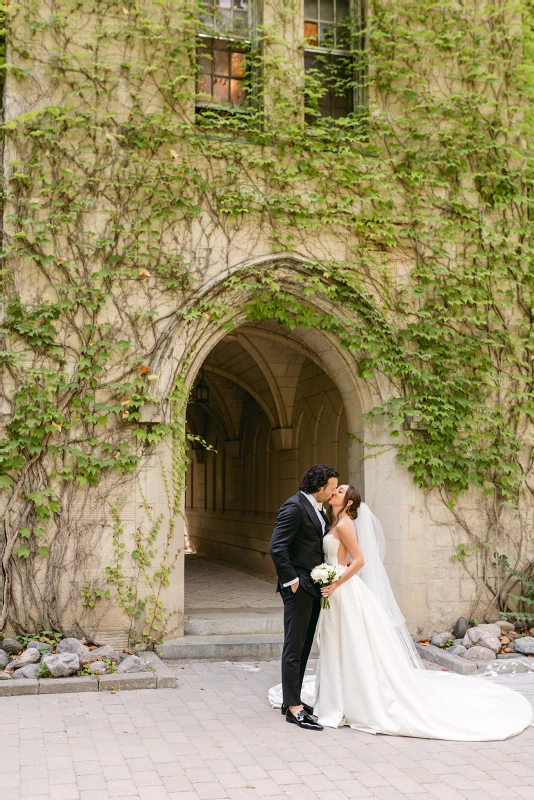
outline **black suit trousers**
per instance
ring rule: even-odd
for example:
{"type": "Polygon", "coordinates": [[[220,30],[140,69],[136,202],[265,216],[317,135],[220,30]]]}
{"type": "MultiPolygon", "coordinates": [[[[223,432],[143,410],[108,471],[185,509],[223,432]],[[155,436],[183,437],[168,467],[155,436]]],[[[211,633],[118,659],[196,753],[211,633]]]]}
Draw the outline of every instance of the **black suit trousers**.
{"type": "Polygon", "coordinates": [[[301,690],[307,663],[313,642],[321,605],[321,597],[304,590],[301,585],[294,593],[290,587],[280,588],[284,605],[284,644],[282,656],[282,673],[283,701],[285,705],[292,706],[301,705],[301,690]]]}

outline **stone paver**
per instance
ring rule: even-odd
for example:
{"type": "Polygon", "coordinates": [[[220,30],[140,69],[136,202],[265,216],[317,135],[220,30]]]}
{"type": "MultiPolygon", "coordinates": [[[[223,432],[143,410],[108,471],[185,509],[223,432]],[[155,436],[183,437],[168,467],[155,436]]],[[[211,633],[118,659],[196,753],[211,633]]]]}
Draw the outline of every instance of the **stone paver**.
{"type": "Polygon", "coordinates": [[[494,798],[534,799],[534,727],[506,742],[462,743],[367,735],[347,728],[310,734],[287,724],[279,713],[268,706],[265,692],[279,677],[279,663],[271,662],[254,665],[205,663],[173,664],[179,688],[105,693],[0,697],[0,719],[4,736],[0,754],[0,785],[8,800],[108,800],[125,797],[141,800],[313,800],[346,800],[350,798],[375,798],[379,800],[490,800],[494,798]]]}
{"type": "Polygon", "coordinates": [[[187,554],[185,565],[185,592],[186,612],[214,609],[214,598],[216,598],[216,610],[227,609],[254,610],[282,608],[280,597],[276,592],[276,579],[263,578],[245,573],[203,557],[187,554]]]}

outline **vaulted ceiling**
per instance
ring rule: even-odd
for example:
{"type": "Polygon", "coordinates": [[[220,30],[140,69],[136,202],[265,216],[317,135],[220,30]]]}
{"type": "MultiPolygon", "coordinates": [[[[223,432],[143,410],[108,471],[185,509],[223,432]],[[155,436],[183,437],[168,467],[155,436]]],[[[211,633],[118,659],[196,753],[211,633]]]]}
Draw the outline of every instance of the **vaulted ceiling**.
{"type": "MultiPolygon", "coordinates": [[[[289,336],[287,331],[275,325],[263,323],[258,325],[245,325],[227,335],[210,353],[203,364],[203,378],[210,388],[210,403],[203,406],[203,412],[215,419],[228,440],[238,439],[243,406],[247,393],[264,412],[271,430],[276,432],[280,448],[285,450],[284,443],[290,440],[289,432],[292,425],[294,400],[301,371],[307,359],[317,362],[317,357],[295,338],[289,336]]],[[[199,429],[201,417],[197,412],[190,415],[193,432],[204,435],[203,431],[199,429]]],[[[195,400],[195,389],[192,390],[192,405],[195,400]]]]}

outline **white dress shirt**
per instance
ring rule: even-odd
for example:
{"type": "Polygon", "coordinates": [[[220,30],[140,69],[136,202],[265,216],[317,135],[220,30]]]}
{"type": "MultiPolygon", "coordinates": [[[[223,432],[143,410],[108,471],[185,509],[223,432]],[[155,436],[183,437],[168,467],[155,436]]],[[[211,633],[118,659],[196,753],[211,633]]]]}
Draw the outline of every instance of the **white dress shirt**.
{"type": "MultiPolygon", "coordinates": [[[[324,535],[326,527],[325,521],[321,513],[322,508],[323,508],[322,504],[318,503],[315,498],[311,494],[307,494],[301,491],[301,492],[307,499],[310,503],[314,509],[321,524],[323,535],[324,535]]],[[[284,588],[293,584],[299,581],[298,577],[291,581],[283,584],[284,588]]]]}

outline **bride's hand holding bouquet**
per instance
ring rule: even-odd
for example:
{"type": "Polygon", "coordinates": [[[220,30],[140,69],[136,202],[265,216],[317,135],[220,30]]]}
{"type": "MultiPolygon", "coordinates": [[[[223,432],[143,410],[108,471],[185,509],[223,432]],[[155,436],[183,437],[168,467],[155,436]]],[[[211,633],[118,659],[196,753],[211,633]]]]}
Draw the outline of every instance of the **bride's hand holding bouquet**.
{"type": "Polygon", "coordinates": [[[338,566],[325,563],[322,564],[317,566],[311,571],[311,577],[313,581],[321,586],[322,597],[321,604],[321,609],[330,609],[329,595],[333,589],[327,594],[323,594],[326,587],[332,587],[333,585],[340,577],[338,566]]]}

